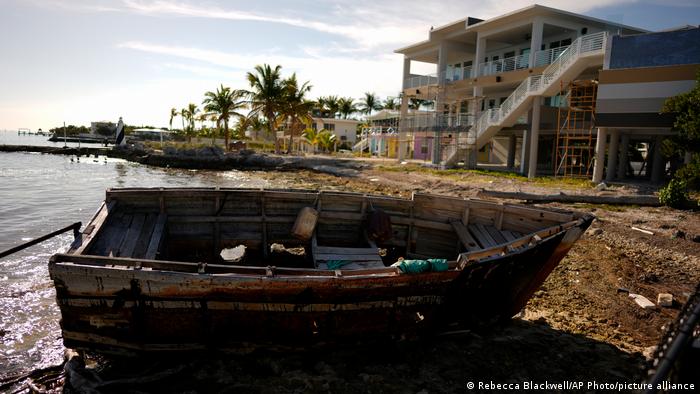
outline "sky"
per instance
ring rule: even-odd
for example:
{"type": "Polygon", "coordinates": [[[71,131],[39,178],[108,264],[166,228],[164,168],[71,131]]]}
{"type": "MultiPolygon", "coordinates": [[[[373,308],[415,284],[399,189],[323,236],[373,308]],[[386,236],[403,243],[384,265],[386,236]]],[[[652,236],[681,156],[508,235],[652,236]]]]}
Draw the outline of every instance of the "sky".
{"type": "MultiPolygon", "coordinates": [[[[0,129],[39,128],[46,130],[63,124],[89,125],[90,121],[123,119],[128,124],[168,127],[170,108],[184,108],[191,102],[201,105],[204,92],[214,90],[222,83],[235,89],[248,88],[245,76],[257,63],[280,64],[285,77],[296,71],[299,81],[311,81],[310,98],[328,95],[360,97],[366,92],[374,92],[382,98],[399,94],[402,75],[402,55],[394,54],[395,49],[426,39],[430,26],[438,26],[469,16],[485,19],[531,5],[531,1],[451,0],[295,0],[223,1],[163,0],[0,0],[0,129]]],[[[540,4],[650,30],[659,30],[688,24],[697,25],[700,18],[700,3],[696,0],[539,0],[540,4]]],[[[418,65],[412,72],[422,71],[418,65]]]]}

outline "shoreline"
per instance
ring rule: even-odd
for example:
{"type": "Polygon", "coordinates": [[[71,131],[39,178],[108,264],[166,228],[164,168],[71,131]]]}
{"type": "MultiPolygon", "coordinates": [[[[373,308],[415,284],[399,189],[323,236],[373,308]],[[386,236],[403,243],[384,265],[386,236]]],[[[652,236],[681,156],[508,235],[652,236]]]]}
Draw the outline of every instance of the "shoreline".
{"type": "Polygon", "coordinates": [[[177,154],[157,153],[134,149],[117,149],[110,147],[64,147],[21,145],[0,145],[0,152],[21,152],[75,156],[88,155],[101,155],[155,167],[203,170],[235,170],[250,171],[273,170],[278,171],[307,170],[339,176],[348,177],[355,177],[359,175],[361,169],[368,167],[366,163],[339,158],[272,155],[250,151],[241,151],[233,153],[225,153],[219,150],[210,148],[188,149],[178,150],[177,154]]]}

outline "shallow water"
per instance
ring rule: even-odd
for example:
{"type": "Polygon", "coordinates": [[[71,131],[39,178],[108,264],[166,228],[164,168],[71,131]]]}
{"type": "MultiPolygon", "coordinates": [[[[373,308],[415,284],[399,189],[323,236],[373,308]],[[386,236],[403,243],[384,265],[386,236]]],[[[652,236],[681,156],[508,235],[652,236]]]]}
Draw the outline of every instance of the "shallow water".
{"type": "MultiPolygon", "coordinates": [[[[195,171],[152,168],[118,159],[77,157],[28,153],[0,153],[0,250],[4,250],[77,221],[87,224],[104,198],[105,189],[111,187],[273,187],[268,182],[239,171],[195,171]]],[[[59,325],[60,314],[55,302],[55,293],[48,275],[47,262],[52,254],[66,250],[73,238],[70,232],[0,260],[0,367],[0,378],[23,371],[60,363],[64,357],[59,325]]],[[[12,132],[0,132],[0,144],[31,144],[46,138],[33,136],[17,136],[15,131],[10,142],[7,134],[12,132]]]]}

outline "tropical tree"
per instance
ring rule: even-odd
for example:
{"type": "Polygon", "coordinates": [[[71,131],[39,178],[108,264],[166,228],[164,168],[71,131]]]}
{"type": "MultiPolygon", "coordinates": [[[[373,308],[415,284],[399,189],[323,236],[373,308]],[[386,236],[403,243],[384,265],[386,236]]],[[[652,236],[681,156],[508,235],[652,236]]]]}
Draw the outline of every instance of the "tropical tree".
{"type": "Polygon", "coordinates": [[[249,99],[250,107],[252,115],[261,115],[266,118],[267,133],[275,138],[275,150],[278,154],[280,149],[279,142],[274,134],[275,119],[279,111],[282,96],[284,93],[284,84],[281,75],[281,66],[278,65],[273,68],[267,64],[255,66],[254,72],[248,72],[247,77],[251,90],[247,92],[249,99]]]}
{"type": "Polygon", "coordinates": [[[416,110],[420,109],[420,107],[426,104],[427,100],[416,98],[410,98],[408,106],[409,109],[416,110]]]}
{"type": "Polygon", "coordinates": [[[363,97],[360,101],[360,109],[363,113],[370,116],[373,110],[378,110],[382,108],[379,98],[374,93],[366,92],[363,97]]]}
{"type": "Polygon", "coordinates": [[[309,127],[310,128],[307,128],[303,131],[302,136],[313,148],[314,152],[316,151],[316,147],[320,141],[319,136],[319,131],[309,127]]]}
{"type": "Polygon", "coordinates": [[[321,110],[323,112],[327,111],[329,113],[330,117],[335,118],[337,113],[340,111],[340,99],[334,95],[329,96],[323,96],[318,98],[318,103],[321,110]]]}
{"type": "Polygon", "coordinates": [[[172,126],[173,120],[179,114],[176,108],[172,107],[170,111],[170,118],[169,120],[170,130],[172,130],[172,126]]]}
{"type": "Polygon", "coordinates": [[[667,205],[682,207],[688,198],[686,189],[700,189],[700,70],[696,77],[696,86],[688,92],[669,98],[665,102],[661,112],[674,115],[675,119],[672,128],[675,134],[664,141],[664,152],[668,157],[685,156],[685,162],[681,168],[675,172],[672,181],[664,188],[660,190],[660,201],[662,196],[668,201],[667,205]]]}
{"type": "Polygon", "coordinates": [[[343,97],[338,100],[339,107],[339,111],[345,120],[353,113],[357,112],[358,110],[353,98],[351,97],[343,97]]]}
{"type": "Polygon", "coordinates": [[[188,115],[187,114],[188,111],[187,108],[184,108],[180,110],[180,114],[182,123],[182,129],[184,133],[186,129],[185,126],[185,121],[188,115]]]}
{"type": "Polygon", "coordinates": [[[391,110],[397,110],[399,105],[395,97],[387,97],[383,104],[383,108],[386,109],[391,110]]]}
{"type": "Polygon", "coordinates": [[[327,130],[323,129],[318,133],[317,138],[317,144],[325,151],[330,151],[334,148],[337,138],[334,134],[327,130]]]}
{"type": "Polygon", "coordinates": [[[246,117],[244,115],[236,111],[246,108],[248,104],[244,98],[248,93],[243,90],[233,90],[222,85],[214,91],[209,91],[205,93],[205,98],[203,101],[204,109],[209,113],[216,116],[217,127],[221,128],[223,123],[225,143],[225,149],[228,150],[230,141],[228,121],[233,115],[239,119],[246,117]]]}
{"type": "Polygon", "coordinates": [[[311,111],[315,104],[314,102],[306,99],[305,95],[310,91],[312,87],[308,81],[299,86],[295,73],[283,81],[284,88],[280,107],[279,114],[276,120],[278,126],[286,123],[289,127],[290,132],[289,143],[287,153],[291,153],[293,138],[297,131],[304,126],[308,126],[312,123],[311,111]]]}
{"type": "Polygon", "coordinates": [[[188,124],[186,133],[188,138],[188,143],[191,142],[191,138],[196,134],[195,121],[200,110],[195,103],[189,103],[186,114],[187,114],[187,122],[188,124]]]}

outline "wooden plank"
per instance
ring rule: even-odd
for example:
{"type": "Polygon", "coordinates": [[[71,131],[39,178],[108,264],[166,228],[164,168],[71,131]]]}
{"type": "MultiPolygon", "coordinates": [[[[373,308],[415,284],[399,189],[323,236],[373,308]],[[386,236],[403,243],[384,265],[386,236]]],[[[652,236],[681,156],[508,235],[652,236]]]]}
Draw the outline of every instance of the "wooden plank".
{"type": "Polygon", "coordinates": [[[165,232],[165,228],[167,221],[167,215],[162,213],[157,218],[155,227],[151,237],[149,243],[147,250],[145,254],[145,258],[153,260],[156,258],[158,252],[165,232]]]}
{"type": "Polygon", "coordinates": [[[469,233],[467,227],[463,225],[460,221],[451,221],[451,225],[452,225],[460,241],[467,251],[475,251],[481,249],[476,241],[469,233]]]}
{"type": "Polygon", "coordinates": [[[143,225],[142,230],[133,252],[132,257],[137,258],[143,258],[145,254],[152,234],[157,220],[158,215],[156,212],[147,214],[143,225]]]}
{"type": "Polygon", "coordinates": [[[505,238],[497,228],[493,226],[484,226],[485,229],[488,233],[494,240],[497,244],[502,244],[507,242],[506,238],[505,238]]]}
{"type": "Polygon", "coordinates": [[[315,250],[319,253],[324,254],[345,254],[349,255],[356,254],[372,254],[378,252],[377,248],[360,248],[340,247],[336,247],[316,246],[315,250]]]}
{"type": "Polygon", "coordinates": [[[133,215],[132,221],[116,254],[118,256],[132,257],[133,255],[134,249],[137,243],[143,227],[145,220],[145,214],[137,214],[139,213],[133,215]]]}
{"type": "Polygon", "coordinates": [[[113,231],[104,234],[107,236],[105,240],[105,246],[104,255],[118,257],[118,252],[121,245],[133,218],[133,214],[122,213],[121,217],[115,217],[115,221],[108,224],[108,229],[113,231]]]}
{"type": "Polygon", "coordinates": [[[496,246],[496,242],[493,239],[484,228],[483,224],[473,224],[468,226],[469,230],[474,237],[484,249],[489,248],[496,246]]]}
{"type": "Polygon", "coordinates": [[[315,257],[316,261],[327,261],[331,260],[352,261],[382,261],[382,260],[378,253],[372,254],[359,254],[355,255],[341,254],[323,254],[315,253],[315,257]]]}
{"type": "Polygon", "coordinates": [[[556,202],[579,203],[602,204],[642,205],[647,206],[661,206],[657,196],[651,195],[604,196],[594,195],[584,195],[566,194],[562,193],[545,195],[519,192],[509,192],[489,190],[482,190],[477,194],[480,196],[510,199],[516,199],[537,202],[556,202]]]}
{"type": "Polygon", "coordinates": [[[80,236],[78,240],[72,244],[71,248],[68,253],[75,254],[83,254],[91,245],[102,228],[108,217],[110,212],[114,212],[117,202],[115,201],[110,201],[108,202],[103,202],[91,221],[80,236]]]}
{"type": "MultiPolygon", "coordinates": [[[[377,262],[378,261],[355,261],[341,266],[339,270],[356,270],[369,269],[382,268],[386,268],[381,261],[377,262]]],[[[327,263],[319,263],[319,269],[324,270],[329,270],[327,263]]]]}
{"type": "Polygon", "coordinates": [[[514,236],[512,232],[510,231],[505,230],[501,230],[501,234],[506,241],[509,242],[516,240],[519,237],[514,236]]]}

